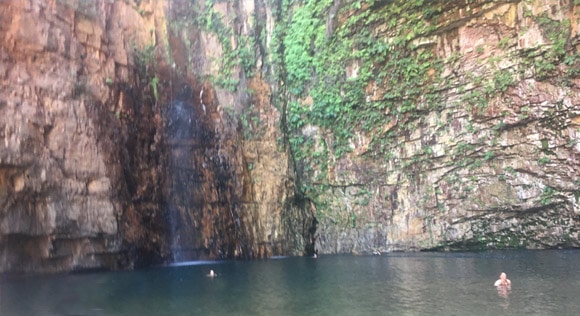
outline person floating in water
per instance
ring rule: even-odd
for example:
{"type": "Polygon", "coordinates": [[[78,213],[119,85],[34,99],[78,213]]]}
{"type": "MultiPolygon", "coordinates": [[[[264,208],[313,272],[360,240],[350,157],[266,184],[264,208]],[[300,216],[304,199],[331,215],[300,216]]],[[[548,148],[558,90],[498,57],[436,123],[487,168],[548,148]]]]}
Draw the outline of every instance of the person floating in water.
{"type": "Polygon", "coordinates": [[[511,282],[507,277],[506,273],[502,272],[500,275],[500,279],[497,280],[494,284],[494,286],[498,287],[502,286],[503,287],[509,287],[511,286],[511,282]]]}
{"type": "Polygon", "coordinates": [[[511,290],[511,282],[507,277],[506,273],[502,272],[500,275],[500,279],[497,280],[494,284],[497,290],[499,296],[504,298],[507,299],[511,290]]]}
{"type": "Polygon", "coordinates": [[[207,276],[212,278],[217,276],[217,272],[216,274],[212,268],[209,273],[208,272],[207,276]]]}

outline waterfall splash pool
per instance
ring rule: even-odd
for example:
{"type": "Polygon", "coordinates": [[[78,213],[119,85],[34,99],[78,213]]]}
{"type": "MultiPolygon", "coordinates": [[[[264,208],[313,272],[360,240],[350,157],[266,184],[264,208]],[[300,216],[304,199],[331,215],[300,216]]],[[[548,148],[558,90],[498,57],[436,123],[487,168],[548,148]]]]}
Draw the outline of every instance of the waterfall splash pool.
{"type": "Polygon", "coordinates": [[[460,253],[392,253],[379,256],[321,256],[317,258],[281,258],[276,260],[212,262],[193,262],[134,271],[81,273],[54,275],[3,275],[0,280],[0,316],[51,315],[334,315],[576,315],[580,309],[580,251],[566,250],[544,250],[540,251],[495,251],[460,253]],[[510,292],[497,291],[492,285],[502,270],[507,273],[513,284],[510,292]],[[210,269],[219,274],[212,278],[207,276],[210,269]]]}

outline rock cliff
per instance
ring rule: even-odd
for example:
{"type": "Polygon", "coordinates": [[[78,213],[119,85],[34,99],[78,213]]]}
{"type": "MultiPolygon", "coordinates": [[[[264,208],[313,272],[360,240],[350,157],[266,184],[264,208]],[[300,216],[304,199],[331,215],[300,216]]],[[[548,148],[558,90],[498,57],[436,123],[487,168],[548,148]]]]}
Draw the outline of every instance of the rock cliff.
{"type": "MultiPolygon", "coordinates": [[[[0,74],[2,87],[0,95],[1,126],[0,177],[0,271],[62,271],[93,268],[122,268],[201,258],[257,258],[285,254],[299,255],[313,245],[312,214],[295,195],[287,151],[278,145],[280,113],[270,103],[271,89],[258,72],[250,77],[233,68],[216,80],[209,77],[219,75],[223,59],[223,36],[201,26],[201,17],[215,10],[249,19],[253,9],[240,5],[217,4],[213,7],[196,6],[190,1],[26,1],[0,2],[0,74]],[[215,87],[215,81],[244,79],[243,88],[235,89],[225,81],[215,87]]],[[[241,27],[241,20],[226,27],[241,27]]]]}
{"type": "Polygon", "coordinates": [[[182,260],[249,258],[320,253],[368,253],[393,250],[578,247],[580,172],[580,53],[578,49],[580,6],[573,1],[540,0],[370,1],[237,1],[3,0],[0,9],[0,271],[60,271],[95,268],[120,269],[182,260]]]}
{"type": "Polygon", "coordinates": [[[289,30],[284,40],[289,102],[288,120],[295,157],[300,157],[298,168],[304,191],[316,203],[318,226],[316,248],[323,253],[364,253],[399,250],[578,247],[579,203],[579,131],[578,22],[580,7],[573,1],[409,1],[327,2],[306,1],[303,6],[292,8],[293,18],[287,21],[289,30]]]}

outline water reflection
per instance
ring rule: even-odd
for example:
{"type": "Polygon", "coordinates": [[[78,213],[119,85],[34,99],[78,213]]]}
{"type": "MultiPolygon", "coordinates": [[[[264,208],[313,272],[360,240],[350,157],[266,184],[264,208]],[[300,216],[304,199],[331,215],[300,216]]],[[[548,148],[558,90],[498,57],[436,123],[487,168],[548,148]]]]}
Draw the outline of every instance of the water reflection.
{"type": "Polygon", "coordinates": [[[513,252],[391,254],[369,257],[335,256],[321,256],[317,259],[309,258],[293,258],[246,262],[229,262],[159,268],[129,272],[102,273],[33,277],[4,276],[0,283],[0,316],[53,315],[287,315],[541,315],[574,315],[580,308],[580,267],[574,263],[580,261],[580,252],[573,251],[513,252]],[[500,271],[506,271],[514,284],[512,288],[494,288],[493,283],[500,271]],[[218,277],[207,278],[208,270],[214,270],[218,277]]]}

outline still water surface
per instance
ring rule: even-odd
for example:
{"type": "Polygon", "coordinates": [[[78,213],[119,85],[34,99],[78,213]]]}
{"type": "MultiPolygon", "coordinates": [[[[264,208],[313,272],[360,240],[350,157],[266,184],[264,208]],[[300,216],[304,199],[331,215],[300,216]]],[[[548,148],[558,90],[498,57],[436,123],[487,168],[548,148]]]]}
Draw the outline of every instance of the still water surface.
{"type": "Polygon", "coordinates": [[[54,315],[316,315],[580,315],[580,251],[563,250],[551,251],[498,251],[467,253],[393,253],[375,257],[345,256],[322,256],[318,258],[296,258],[243,262],[207,262],[202,264],[155,268],[128,272],[109,272],[40,276],[2,276],[0,280],[0,316],[54,315]],[[501,271],[505,271],[513,284],[510,292],[500,293],[492,286],[501,271]],[[211,268],[220,275],[212,279],[206,276],[211,268]]]}

